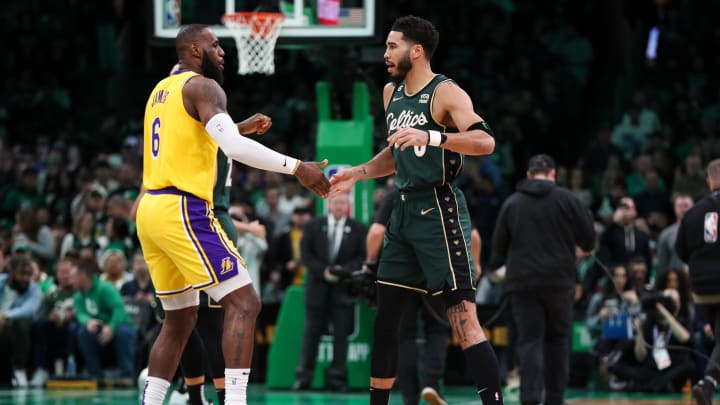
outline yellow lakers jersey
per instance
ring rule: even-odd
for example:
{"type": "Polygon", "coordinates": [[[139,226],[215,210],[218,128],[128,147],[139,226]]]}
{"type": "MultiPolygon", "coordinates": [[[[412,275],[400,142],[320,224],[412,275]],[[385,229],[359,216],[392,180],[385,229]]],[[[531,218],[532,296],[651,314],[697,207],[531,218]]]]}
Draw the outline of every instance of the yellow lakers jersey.
{"type": "Polygon", "coordinates": [[[144,123],[144,153],[143,184],[149,191],[171,187],[187,192],[205,200],[212,204],[212,192],[215,176],[218,145],[206,131],[202,124],[188,114],[183,103],[182,89],[186,82],[198,73],[187,71],[173,74],[159,82],[153,90],[146,105],[144,123]]]}

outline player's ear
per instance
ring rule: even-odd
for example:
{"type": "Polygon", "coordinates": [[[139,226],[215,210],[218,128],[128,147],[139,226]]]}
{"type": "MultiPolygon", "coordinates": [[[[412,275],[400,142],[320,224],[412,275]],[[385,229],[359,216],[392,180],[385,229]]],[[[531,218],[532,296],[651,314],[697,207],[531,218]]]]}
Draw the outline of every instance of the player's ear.
{"type": "Polygon", "coordinates": [[[413,58],[417,58],[423,55],[424,51],[424,48],[419,44],[415,44],[412,46],[411,53],[413,58]]]}
{"type": "Polygon", "coordinates": [[[193,41],[192,43],[191,41],[190,50],[192,55],[198,57],[200,57],[202,54],[197,42],[193,41]]]}

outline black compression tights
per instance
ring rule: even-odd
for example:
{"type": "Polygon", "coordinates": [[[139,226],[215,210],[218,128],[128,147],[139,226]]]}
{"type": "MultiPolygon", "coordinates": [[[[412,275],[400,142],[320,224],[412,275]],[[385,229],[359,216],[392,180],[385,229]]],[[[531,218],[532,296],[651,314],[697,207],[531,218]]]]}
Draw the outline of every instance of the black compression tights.
{"type": "Polygon", "coordinates": [[[190,378],[205,376],[204,368],[205,360],[206,357],[213,378],[222,378],[224,375],[224,359],[222,353],[222,340],[224,311],[220,309],[201,307],[198,312],[198,318],[196,326],[189,338],[180,362],[182,370],[184,376],[190,378]]]}
{"type": "Polygon", "coordinates": [[[402,319],[412,306],[414,296],[418,293],[408,289],[390,286],[382,284],[377,284],[377,295],[378,305],[374,325],[373,340],[371,360],[371,377],[378,378],[394,378],[397,370],[398,356],[399,328],[402,324],[402,319]]]}

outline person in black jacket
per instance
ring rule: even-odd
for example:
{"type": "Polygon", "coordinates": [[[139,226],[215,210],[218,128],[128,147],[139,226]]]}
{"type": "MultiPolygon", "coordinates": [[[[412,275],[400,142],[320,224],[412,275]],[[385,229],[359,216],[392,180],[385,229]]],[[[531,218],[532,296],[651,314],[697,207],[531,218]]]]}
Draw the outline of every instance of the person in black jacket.
{"type": "Polygon", "coordinates": [[[307,390],[312,383],[321,336],[326,329],[328,322],[332,323],[333,339],[333,350],[332,361],[326,370],[326,387],[332,391],[345,391],[347,387],[346,363],[348,344],[348,336],[352,333],[354,300],[348,295],[339,278],[333,271],[338,265],[347,272],[360,269],[365,258],[365,244],[367,227],[360,222],[348,217],[350,207],[349,194],[341,193],[328,199],[329,212],[327,216],[312,220],[305,224],[301,241],[301,260],[308,267],[305,282],[305,303],[306,315],[300,360],[296,370],[296,380],[292,389],[299,390],[307,390]]]}
{"type": "Polygon", "coordinates": [[[693,394],[698,405],[712,405],[713,395],[720,378],[720,271],[718,267],[720,263],[720,244],[718,240],[718,218],[720,214],[720,159],[715,159],[708,164],[707,171],[707,183],[711,190],[711,194],[703,198],[686,213],[681,222],[677,234],[675,247],[679,258],[689,265],[689,274],[694,301],[703,309],[704,313],[714,332],[715,344],[706,368],[704,378],[693,386],[693,394]]]}
{"type": "Polygon", "coordinates": [[[527,178],[518,184],[517,191],[506,200],[500,211],[493,239],[493,257],[491,269],[499,268],[504,259],[506,267],[505,291],[509,296],[518,334],[517,347],[521,378],[520,397],[522,404],[539,404],[545,387],[545,405],[561,405],[564,401],[564,393],[569,377],[569,358],[573,303],[576,280],[576,246],[587,252],[594,248],[595,236],[592,217],[571,191],[555,185],[555,163],[550,156],[542,154],[531,157],[528,164],[527,178]]]}

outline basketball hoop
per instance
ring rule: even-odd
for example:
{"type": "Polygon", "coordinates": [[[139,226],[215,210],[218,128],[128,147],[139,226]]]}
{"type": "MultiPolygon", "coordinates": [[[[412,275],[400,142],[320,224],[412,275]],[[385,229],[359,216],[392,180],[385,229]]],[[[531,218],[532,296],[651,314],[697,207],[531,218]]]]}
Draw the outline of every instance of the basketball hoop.
{"type": "Polygon", "coordinates": [[[274,49],[284,17],[283,13],[261,12],[237,12],[225,14],[222,19],[223,24],[231,31],[237,45],[239,62],[238,67],[238,73],[242,75],[253,73],[273,74],[275,69],[274,60],[274,49]]]}

